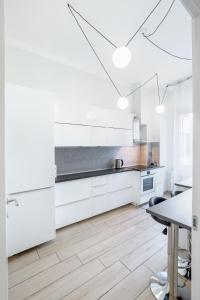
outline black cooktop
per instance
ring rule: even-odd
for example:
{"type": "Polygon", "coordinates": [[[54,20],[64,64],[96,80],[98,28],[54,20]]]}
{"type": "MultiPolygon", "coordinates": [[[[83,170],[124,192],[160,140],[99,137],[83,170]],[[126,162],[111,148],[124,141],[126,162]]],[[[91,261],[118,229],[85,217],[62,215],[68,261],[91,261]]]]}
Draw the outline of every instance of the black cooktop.
{"type": "Polygon", "coordinates": [[[136,165],[135,164],[134,169],[139,171],[143,171],[151,169],[154,169],[162,167],[163,166],[153,165],[136,165]]]}

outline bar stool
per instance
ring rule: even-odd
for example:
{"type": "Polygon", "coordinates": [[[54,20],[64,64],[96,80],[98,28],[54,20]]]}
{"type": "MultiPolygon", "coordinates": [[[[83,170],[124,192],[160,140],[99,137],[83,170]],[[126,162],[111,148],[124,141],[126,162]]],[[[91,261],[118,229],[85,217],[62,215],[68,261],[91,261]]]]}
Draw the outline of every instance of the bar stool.
{"type": "MultiPolygon", "coordinates": [[[[156,299],[160,300],[164,300],[166,296],[169,292],[169,285],[168,283],[167,272],[158,272],[150,278],[150,287],[151,291],[155,298],[156,299]]],[[[152,197],[149,201],[149,207],[151,207],[160,203],[167,200],[166,198],[160,197],[152,197]]],[[[153,219],[157,222],[165,226],[166,226],[166,228],[161,232],[165,235],[167,235],[167,227],[169,227],[170,225],[170,223],[163,220],[155,216],[152,216],[153,219]]]]}
{"type": "MultiPolygon", "coordinates": [[[[150,286],[153,296],[154,294],[155,299],[162,300],[168,299],[167,294],[169,293],[169,289],[168,278],[167,272],[158,272],[150,278],[150,286]]],[[[149,201],[149,207],[151,207],[160,203],[167,200],[166,198],[160,197],[152,197],[149,201]]],[[[189,266],[185,266],[188,264],[188,260],[184,258],[180,257],[178,259],[178,267],[181,271],[181,269],[187,269],[191,267],[189,266]]],[[[155,216],[152,216],[153,219],[159,223],[166,226],[166,228],[161,232],[166,235],[167,235],[167,227],[170,227],[170,223],[163,220],[155,216]]]]}

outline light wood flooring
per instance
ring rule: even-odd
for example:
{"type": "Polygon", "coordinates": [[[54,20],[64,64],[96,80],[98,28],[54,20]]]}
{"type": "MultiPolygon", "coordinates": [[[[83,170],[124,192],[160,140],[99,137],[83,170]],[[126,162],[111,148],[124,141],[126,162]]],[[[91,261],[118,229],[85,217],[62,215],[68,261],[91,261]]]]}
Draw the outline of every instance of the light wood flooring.
{"type": "Polygon", "coordinates": [[[56,239],[28,251],[15,256],[9,259],[9,300],[20,300],[24,299],[45,300],[77,300],[81,299],[90,300],[102,299],[103,300],[154,300],[148,287],[150,276],[155,272],[163,270],[167,267],[167,255],[166,238],[162,233],[162,226],[157,223],[141,208],[136,208],[130,204],[126,206],[58,230],[56,239]]]}

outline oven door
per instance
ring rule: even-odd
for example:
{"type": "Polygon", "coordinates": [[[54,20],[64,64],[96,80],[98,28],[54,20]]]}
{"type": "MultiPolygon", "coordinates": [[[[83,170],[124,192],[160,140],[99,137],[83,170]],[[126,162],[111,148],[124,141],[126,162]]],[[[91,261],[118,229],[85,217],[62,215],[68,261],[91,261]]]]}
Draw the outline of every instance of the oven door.
{"type": "Polygon", "coordinates": [[[143,195],[154,192],[155,190],[155,175],[149,175],[141,177],[141,194],[143,195]]]}

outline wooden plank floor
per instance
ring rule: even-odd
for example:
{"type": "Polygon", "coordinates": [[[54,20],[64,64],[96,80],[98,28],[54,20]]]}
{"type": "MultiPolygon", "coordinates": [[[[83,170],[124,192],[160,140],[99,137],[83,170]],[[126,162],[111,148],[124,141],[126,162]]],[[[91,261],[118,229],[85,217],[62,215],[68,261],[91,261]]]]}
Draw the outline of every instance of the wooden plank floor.
{"type": "Polygon", "coordinates": [[[167,242],[166,238],[162,233],[163,227],[157,223],[141,208],[136,208],[132,205],[128,205],[109,212],[58,230],[56,239],[40,246],[15,256],[9,259],[9,300],[21,300],[25,299],[46,300],[77,300],[81,299],[90,300],[100,299],[105,300],[117,299],[124,300],[154,300],[148,287],[150,276],[155,272],[163,270],[167,267],[167,242]]]}

